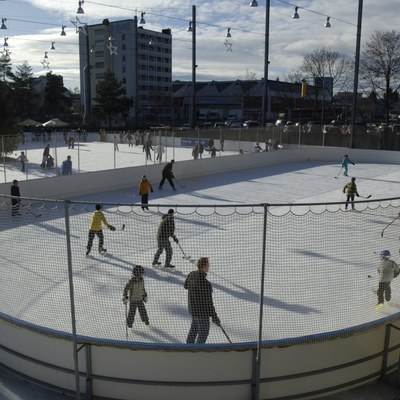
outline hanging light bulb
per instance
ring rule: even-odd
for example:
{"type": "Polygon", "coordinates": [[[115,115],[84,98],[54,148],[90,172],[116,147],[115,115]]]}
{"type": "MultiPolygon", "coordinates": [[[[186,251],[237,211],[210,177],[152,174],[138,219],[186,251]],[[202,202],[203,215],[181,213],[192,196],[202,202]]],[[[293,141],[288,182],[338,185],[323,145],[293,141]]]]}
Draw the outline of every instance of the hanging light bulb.
{"type": "Polygon", "coordinates": [[[66,26],[62,26],[62,30],[60,34],[62,36],[66,36],[65,30],[66,26]]]}
{"type": "Polygon", "coordinates": [[[55,42],[52,42],[50,50],[55,50],[55,45],[54,47],[55,42]]]}
{"type": "Polygon", "coordinates": [[[250,7],[258,7],[258,3],[257,0],[252,0],[250,4],[250,7]]]}
{"type": "Polygon", "coordinates": [[[144,18],[145,12],[141,12],[141,18],[139,22],[141,24],[146,24],[146,22],[144,18]]]}
{"type": "Polygon", "coordinates": [[[6,27],[5,23],[7,20],[7,18],[2,18],[2,23],[0,29],[7,29],[7,25],[6,27]]]}
{"type": "Polygon", "coordinates": [[[7,37],[5,38],[4,39],[4,43],[3,47],[8,47],[8,41],[7,43],[8,37],[7,37]]]}
{"type": "Polygon", "coordinates": [[[48,58],[48,54],[47,56],[48,52],[45,52],[44,59],[47,59],[48,58]]]}
{"type": "Polygon", "coordinates": [[[78,8],[76,12],[78,14],[84,14],[84,9],[83,11],[82,5],[84,2],[84,0],[80,0],[79,2],[78,0],[78,8]]]}
{"type": "Polygon", "coordinates": [[[298,6],[296,6],[295,9],[295,11],[292,17],[294,19],[299,19],[300,17],[298,13],[298,6]]]}
{"type": "Polygon", "coordinates": [[[329,28],[331,27],[330,21],[330,17],[328,16],[325,25],[324,23],[324,27],[329,28]]]}
{"type": "Polygon", "coordinates": [[[192,32],[193,31],[192,24],[192,20],[191,22],[190,20],[189,25],[187,29],[188,32],[192,32]]]}
{"type": "Polygon", "coordinates": [[[227,32],[226,36],[227,38],[231,38],[231,33],[230,32],[231,28],[227,28],[227,32]]]}

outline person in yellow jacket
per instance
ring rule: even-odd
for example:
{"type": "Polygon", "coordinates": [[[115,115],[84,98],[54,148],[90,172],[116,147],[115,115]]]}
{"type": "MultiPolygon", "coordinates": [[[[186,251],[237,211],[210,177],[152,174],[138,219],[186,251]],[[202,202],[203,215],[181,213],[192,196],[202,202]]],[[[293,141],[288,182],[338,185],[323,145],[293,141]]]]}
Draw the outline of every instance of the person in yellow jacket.
{"type": "Polygon", "coordinates": [[[101,210],[102,206],[98,203],[95,207],[96,209],[92,215],[91,221],[88,238],[87,248],[86,255],[89,255],[93,244],[93,238],[97,235],[99,239],[99,253],[104,254],[107,250],[103,247],[104,241],[104,235],[102,229],[102,224],[106,225],[109,230],[114,231],[117,229],[108,223],[103,212],[101,210]]]}
{"type": "Polygon", "coordinates": [[[148,204],[148,200],[149,192],[153,192],[153,190],[152,186],[150,182],[147,178],[146,175],[143,175],[141,180],[139,184],[139,194],[141,197],[142,210],[149,209],[147,205],[148,204]]]}
{"type": "Polygon", "coordinates": [[[345,185],[343,189],[343,193],[346,193],[347,197],[347,199],[345,205],[345,210],[346,208],[347,210],[349,201],[351,201],[352,209],[353,211],[354,209],[354,198],[355,194],[358,198],[359,196],[359,195],[357,191],[357,187],[355,183],[356,178],[354,177],[352,177],[350,182],[345,185]]]}

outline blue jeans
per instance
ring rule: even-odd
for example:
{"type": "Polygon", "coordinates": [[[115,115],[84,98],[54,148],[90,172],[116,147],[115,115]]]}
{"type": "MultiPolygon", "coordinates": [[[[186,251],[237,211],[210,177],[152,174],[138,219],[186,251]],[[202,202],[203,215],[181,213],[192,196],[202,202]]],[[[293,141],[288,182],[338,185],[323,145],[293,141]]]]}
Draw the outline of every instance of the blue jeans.
{"type": "Polygon", "coordinates": [[[205,343],[209,334],[210,326],[210,321],[209,317],[200,317],[192,316],[192,321],[190,329],[187,338],[186,343],[197,343],[201,344],[205,343]],[[197,341],[196,339],[197,336],[197,341]]]}

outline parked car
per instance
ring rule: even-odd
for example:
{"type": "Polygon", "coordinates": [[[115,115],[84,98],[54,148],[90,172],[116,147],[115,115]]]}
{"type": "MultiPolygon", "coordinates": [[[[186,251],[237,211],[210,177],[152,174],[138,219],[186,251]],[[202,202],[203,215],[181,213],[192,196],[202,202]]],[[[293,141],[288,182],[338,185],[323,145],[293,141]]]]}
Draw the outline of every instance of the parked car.
{"type": "Polygon", "coordinates": [[[259,126],[259,122],[257,121],[252,120],[248,120],[243,123],[243,127],[248,128],[254,127],[258,127],[259,126]]]}
{"type": "Polygon", "coordinates": [[[220,129],[221,128],[227,128],[227,124],[223,122],[218,122],[214,124],[214,128],[220,129]]]}
{"type": "Polygon", "coordinates": [[[229,125],[229,128],[241,128],[242,126],[242,122],[240,121],[231,121],[229,125]]]}
{"type": "Polygon", "coordinates": [[[275,126],[284,126],[286,124],[286,120],[282,119],[278,119],[277,121],[276,119],[275,126]]]}

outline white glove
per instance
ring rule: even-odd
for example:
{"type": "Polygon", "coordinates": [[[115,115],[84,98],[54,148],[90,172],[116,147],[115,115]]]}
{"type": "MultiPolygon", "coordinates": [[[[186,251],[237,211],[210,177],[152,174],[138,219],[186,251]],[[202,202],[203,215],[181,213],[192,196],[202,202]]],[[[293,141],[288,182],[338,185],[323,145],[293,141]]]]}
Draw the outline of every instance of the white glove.
{"type": "Polygon", "coordinates": [[[126,297],[125,296],[122,300],[124,305],[127,305],[128,303],[128,298],[126,297]]]}

